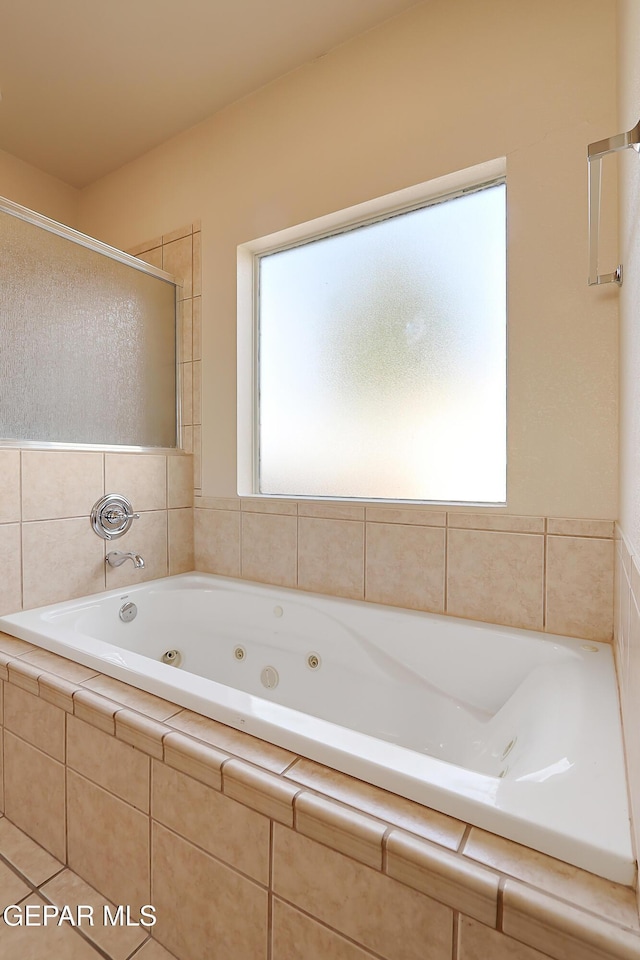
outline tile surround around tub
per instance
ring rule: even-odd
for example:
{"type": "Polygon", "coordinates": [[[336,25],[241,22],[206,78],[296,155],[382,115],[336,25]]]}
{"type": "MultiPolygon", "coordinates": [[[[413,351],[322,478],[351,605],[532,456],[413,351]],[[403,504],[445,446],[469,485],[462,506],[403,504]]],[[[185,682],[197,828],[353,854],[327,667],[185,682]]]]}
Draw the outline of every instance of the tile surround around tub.
{"type": "Polygon", "coordinates": [[[0,449],[0,557],[0,615],[72,598],[173,573],[186,572],[194,567],[192,506],[193,500],[193,456],[182,454],[115,453],[0,449]],[[141,516],[124,537],[108,545],[91,530],[90,513],[93,503],[106,492],[117,492],[127,497],[141,516]],[[145,569],[137,571],[131,564],[107,570],[104,562],[107,548],[141,553],[145,560],[145,569]]]}
{"type": "Polygon", "coordinates": [[[613,633],[613,522],[607,521],[466,513],[408,505],[402,507],[266,498],[195,498],[195,569],[205,572],[257,580],[278,585],[536,630],[609,642],[613,633]]]}

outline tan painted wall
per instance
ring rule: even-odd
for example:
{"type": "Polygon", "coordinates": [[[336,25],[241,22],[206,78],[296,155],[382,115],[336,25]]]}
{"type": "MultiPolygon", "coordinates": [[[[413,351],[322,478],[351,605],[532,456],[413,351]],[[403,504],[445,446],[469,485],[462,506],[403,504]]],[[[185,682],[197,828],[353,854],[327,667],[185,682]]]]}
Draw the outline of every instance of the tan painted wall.
{"type": "MultiPolygon", "coordinates": [[[[640,849],[640,555],[640,402],[640,330],[638,326],[638,299],[640,293],[640,158],[631,149],[618,156],[620,176],[620,251],[625,273],[620,295],[620,533],[616,554],[615,643],[636,854],[640,849]]],[[[640,45],[640,7],[635,0],[620,0],[618,33],[619,95],[618,131],[632,129],[640,116],[640,65],[636,54],[640,45]]]]}
{"type": "Polygon", "coordinates": [[[237,244],[340,208],[501,155],[507,155],[509,192],[509,513],[591,518],[616,517],[617,397],[617,298],[609,291],[586,288],[586,144],[615,130],[615,0],[544,0],[534,5],[501,0],[431,0],[261,90],[82,191],[79,228],[125,248],[201,216],[203,245],[203,495],[225,497],[235,494],[235,261],[237,244]]]}
{"type": "MultiPolygon", "coordinates": [[[[625,272],[623,285],[620,291],[620,342],[621,352],[620,375],[620,524],[635,552],[640,548],[640,419],[640,327],[638,323],[638,304],[640,296],[640,220],[638,214],[640,207],[640,164],[638,155],[631,149],[621,153],[618,159],[620,174],[620,249],[625,272]]],[[[631,129],[640,117],[640,65],[637,54],[640,43],[640,5],[634,0],[621,0],[619,7],[619,113],[618,126],[620,131],[631,129]]]]}
{"type": "Polygon", "coordinates": [[[39,170],[8,153],[0,150],[0,196],[27,207],[74,228],[77,224],[79,190],[39,170]]]}

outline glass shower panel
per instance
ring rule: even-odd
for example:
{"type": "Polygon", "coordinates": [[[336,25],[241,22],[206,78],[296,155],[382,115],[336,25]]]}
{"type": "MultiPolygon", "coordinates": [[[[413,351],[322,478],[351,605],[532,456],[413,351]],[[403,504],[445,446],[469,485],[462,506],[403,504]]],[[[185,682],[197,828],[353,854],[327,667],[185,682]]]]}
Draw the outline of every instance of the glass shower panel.
{"type": "Polygon", "coordinates": [[[175,285],[6,212],[0,210],[0,440],[166,447],[177,446],[176,386],[176,302],[175,285]]]}
{"type": "Polygon", "coordinates": [[[259,466],[261,493],[327,497],[503,502],[506,495],[506,275],[505,184],[499,184],[261,257],[259,271],[259,466]]]}

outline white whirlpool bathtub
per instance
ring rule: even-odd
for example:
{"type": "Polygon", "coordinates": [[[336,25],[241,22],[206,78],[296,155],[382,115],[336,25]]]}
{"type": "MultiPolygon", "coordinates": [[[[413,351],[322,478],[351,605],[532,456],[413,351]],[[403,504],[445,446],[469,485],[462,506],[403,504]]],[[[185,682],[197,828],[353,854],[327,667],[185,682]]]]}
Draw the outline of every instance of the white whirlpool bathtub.
{"type": "Polygon", "coordinates": [[[611,648],[604,645],[359,602],[329,598],[202,574],[187,574],[0,618],[2,630],[239,729],[451,815],[617,881],[630,884],[634,874],[617,697],[611,648]],[[136,615],[126,623],[118,612],[133,603],[136,615]]]}

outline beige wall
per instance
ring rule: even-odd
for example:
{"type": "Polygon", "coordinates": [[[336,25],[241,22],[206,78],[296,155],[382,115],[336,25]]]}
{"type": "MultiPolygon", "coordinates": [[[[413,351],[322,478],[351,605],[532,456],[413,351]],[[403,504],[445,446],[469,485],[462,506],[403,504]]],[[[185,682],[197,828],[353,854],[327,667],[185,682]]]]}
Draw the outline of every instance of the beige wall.
{"type": "Polygon", "coordinates": [[[502,0],[430,0],[239,102],[83,191],[80,200],[80,229],[125,248],[199,217],[203,218],[203,495],[221,497],[235,496],[235,269],[237,244],[333,211],[500,155],[506,155],[509,187],[509,514],[611,519],[617,515],[616,465],[617,381],[616,296],[586,286],[586,144],[615,130],[615,0],[545,0],[533,6],[502,0]]]}
{"type": "MultiPolygon", "coordinates": [[[[620,690],[631,803],[633,816],[636,854],[640,848],[640,555],[640,502],[638,478],[640,474],[640,332],[638,328],[638,299],[640,292],[640,159],[632,150],[626,150],[618,158],[620,174],[620,208],[619,221],[621,258],[624,268],[624,282],[620,293],[620,534],[617,545],[616,570],[615,646],[620,690]]],[[[619,0],[619,98],[618,131],[632,129],[640,116],[640,66],[637,55],[640,44],[640,7],[635,0],[619,0]]]]}
{"type": "Polygon", "coordinates": [[[8,153],[0,150],[0,196],[11,200],[70,226],[76,227],[80,191],[39,170],[8,153]]]}
{"type": "MultiPolygon", "coordinates": [[[[618,158],[620,173],[620,207],[619,216],[621,257],[624,267],[624,282],[620,292],[620,510],[620,523],[635,553],[640,547],[640,443],[640,332],[637,307],[640,296],[640,221],[638,215],[640,200],[640,161],[634,151],[626,150],[618,158]]],[[[618,127],[620,131],[631,129],[640,118],[640,65],[637,54],[640,43],[640,6],[633,0],[621,0],[619,7],[619,110],[618,127]]]]}

